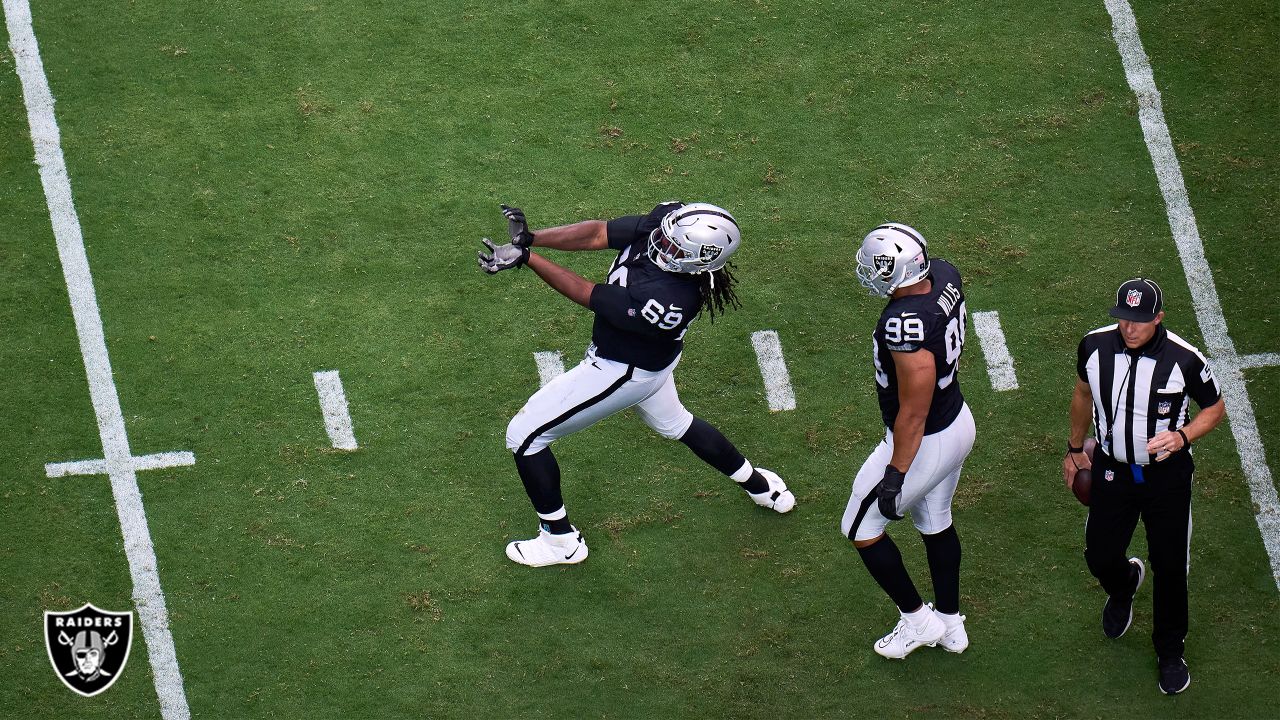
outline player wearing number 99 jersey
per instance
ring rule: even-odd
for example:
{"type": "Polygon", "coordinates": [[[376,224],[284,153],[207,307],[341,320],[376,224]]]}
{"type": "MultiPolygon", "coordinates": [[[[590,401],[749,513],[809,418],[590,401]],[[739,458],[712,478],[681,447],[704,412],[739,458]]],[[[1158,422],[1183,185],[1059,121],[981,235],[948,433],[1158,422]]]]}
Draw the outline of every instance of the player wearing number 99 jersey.
{"type": "Polygon", "coordinates": [[[609,221],[585,221],[530,233],[523,212],[503,206],[512,243],[497,248],[485,240],[493,255],[480,254],[480,266],[491,274],[526,264],[558,292],[595,312],[592,341],[581,364],[547,383],[527,401],[508,426],[506,440],[525,488],[540,520],[538,537],[509,543],[505,552],[512,561],[531,566],[579,563],[587,557],[587,545],[570,521],[561,495],[559,466],[549,446],[554,441],[633,405],[643,420],[663,437],[679,440],[703,460],[738,483],[755,503],[785,514],[796,500],[776,472],[755,468],[718,429],[691,414],[681,403],[673,378],[688,327],[705,306],[714,314],[738,305],[728,261],[740,244],[740,231],[734,218],[724,209],[708,204],[662,203],[647,214],[620,217],[609,221]],[[593,283],[529,250],[530,246],[572,251],[613,249],[619,252],[602,284],[593,283]]]}
{"type": "Polygon", "coordinates": [[[960,542],[952,522],[951,505],[963,462],[972,448],[975,433],[973,418],[961,394],[957,366],[965,338],[966,310],[961,278],[955,267],[943,260],[930,260],[924,236],[909,226],[889,222],[868,233],[857,253],[858,279],[875,294],[889,298],[874,331],[873,357],[877,395],[887,433],[856,475],[840,529],[853,542],[870,573],[897,606],[902,617],[892,631],[874,645],[876,653],[899,660],[920,646],[942,644],[948,651],[961,652],[969,645],[959,608],[960,542]],[[885,533],[888,522],[910,514],[925,543],[937,608],[926,606],[905,569],[899,549],[885,533]]]}
{"type": "Polygon", "coordinates": [[[949,426],[960,413],[964,404],[957,372],[967,321],[961,278],[956,268],[945,260],[935,259],[930,262],[929,278],[931,285],[929,292],[895,298],[885,308],[874,332],[873,360],[876,373],[876,388],[883,421],[888,429],[893,429],[900,409],[900,385],[894,353],[912,353],[926,349],[932,356],[936,381],[925,422],[924,435],[931,435],[949,426]]]}

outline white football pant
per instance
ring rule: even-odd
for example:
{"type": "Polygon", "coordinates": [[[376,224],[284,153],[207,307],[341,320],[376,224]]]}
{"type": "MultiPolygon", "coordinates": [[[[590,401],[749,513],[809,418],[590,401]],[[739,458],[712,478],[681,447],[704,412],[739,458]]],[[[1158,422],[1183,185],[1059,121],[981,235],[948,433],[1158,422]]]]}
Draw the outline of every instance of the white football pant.
{"type": "MultiPolygon", "coordinates": [[[[898,513],[911,516],[915,526],[922,534],[931,535],[942,531],[952,524],[951,505],[963,463],[972,448],[975,437],[975,423],[966,403],[956,418],[946,429],[923,437],[920,447],[905,477],[898,503],[898,513]]],[[[869,540],[881,535],[889,521],[880,513],[874,491],[893,455],[893,432],[886,429],[886,437],[869,456],[855,477],[851,494],[841,522],[841,532],[856,541],[869,540]],[[850,537],[850,530],[856,526],[856,533],[850,537]]]]}
{"type": "Polygon", "coordinates": [[[680,359],[679,355],[668,367],[658,371],[648,371],[626,364],[598,357],[592,344],[581,363],[549,382],[530,398],[509,424],[506,437],[507,448],[518,454],[533,455],[547,447],[552,441],[587,427],[617,412],[633,406],[644,421],[664,438],[678,439],[689,429],[694,417],[681,403],[674,383],[673,372],[680,359]]]}

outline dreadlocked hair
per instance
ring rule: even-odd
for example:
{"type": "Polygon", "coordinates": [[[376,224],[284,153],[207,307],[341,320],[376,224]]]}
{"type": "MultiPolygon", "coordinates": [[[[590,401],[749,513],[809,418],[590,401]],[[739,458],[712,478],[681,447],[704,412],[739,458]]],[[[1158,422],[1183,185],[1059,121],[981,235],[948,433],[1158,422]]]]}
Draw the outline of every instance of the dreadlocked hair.
{"type": "Polygon", "coordinates": [[[700,293],[703,307],[708,309],[711,321],[714,322],[716,315],[725,313],[726,306],[736,310],[742,306],[734,290],[735,278],[732,272],[733,263],[727,263],[723,268],[700,275],[700,293]]]}

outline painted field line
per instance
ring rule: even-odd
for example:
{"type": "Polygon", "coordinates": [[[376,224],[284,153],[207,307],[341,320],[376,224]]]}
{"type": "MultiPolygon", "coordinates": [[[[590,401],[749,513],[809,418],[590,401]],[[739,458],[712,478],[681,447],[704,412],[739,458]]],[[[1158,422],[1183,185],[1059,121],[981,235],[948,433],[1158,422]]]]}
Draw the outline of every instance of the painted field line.
{"type": "Polygon", "coordinates": [[[1259,353],[1239,357],[1239,367],[1243,369],[1275,366],[1280,365],[1280,353],[1259,353]]]}
{"type": "Polygon", "coordinates": [[[1019,388],[1012,358],[1008,350],[997,311],[973,312],[972,319],[986,360],[988,373],[993,389],[997,391],[1009,391],[1019,388]]]}
{"type": "Polygon", "coordinates": [[[751,338],[757,357],[765,387],[770,410],[775,412],[796,409],[796,402],[777,332],[770,330],[753,332],[751,338]]]}
{"type": "MultiPolygon", "coordinates": [[[[191,466],[195,464],[194,454],[189,452],[167,452],[129,458],[130,463],[135,472],[141,470],[151,470],[175,467],[191,466]]],[[[87,475],[108,474],[107,462],[103,460],[84,460],[71,462],[49,463],[45,464],[46,476],[52,478],[79,475],[87,475]]]]}
{"type": "Polygon", "coordinates": [[[315,387],[318,393],[327,433],[334,448],[344,450],[354,450],[358,449],[343,387],[337,370],[319,371],[313,374],[315,387]]]}
{"type": "Polygon", "coordinates": [[[552,380],[565,372],[562,353],[558,351],[542,351],[534,353],[534,357],[540,377],[540,386],[545,386],[552,380]]]}
{"type": "Polygon", "coordinates": [[[1243,365],[1230,336],[1176,155],[1162,110],[1161,99],[1155,84],[1152,70],[1140,40],[1135,17],[1127,0],[1103,0],[1113,21],[1113,35],[1120,53],[1128,83],[1138,100],[1140,123],[1167,209],[1167,216],[1191,293],[1198,322],[1209,352],[1213,357],[1235,440],[1256,512],[1255,516],[1270,563],[1275,582],[1280,590],[1280,502],[1264,452],[1253,409],[1241,371],[1243,365]]]}
{"type": "Polygon", "coordinates": [[[122,412],[109,361],[101,319],[60,142],[60,132],[54,116],[54,103],[34,33],[28,0],[3,0],[5,19],[29,121],[35,155],[67,288],[104,454],[103,465],[109,477],[120,523],[133,586],[133,597],[146,644],[162,716],[168,720],[191,717],[169,625],[167,609],[158,574],[156,557],[145,514],[122,412]]]}

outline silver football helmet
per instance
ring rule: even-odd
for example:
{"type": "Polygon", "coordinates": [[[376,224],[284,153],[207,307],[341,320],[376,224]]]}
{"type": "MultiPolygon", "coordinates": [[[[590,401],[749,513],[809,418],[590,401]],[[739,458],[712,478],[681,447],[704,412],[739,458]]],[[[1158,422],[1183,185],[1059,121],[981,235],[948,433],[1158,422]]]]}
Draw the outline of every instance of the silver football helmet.
{"type": "Polygon", "coordinates": [[[898,223],[886,223],[872,230],[863,240],[856,254],[857,267],[856,271],[859,281],[874,294],[883,297],[890,297],[897,289],[915,284],[926,278],[930,267],[926,241],[920,233],[909,226],[898,223]]]}
{"type": "Polygon", "coordinates": [[[706,203],[692,203],[681,207],[667,214],[649,236],[647,255],[661,269],[670,272],[697,274],[721,269],[741,243],[740,229],[734,219],[725,209],[706,203]]]}

